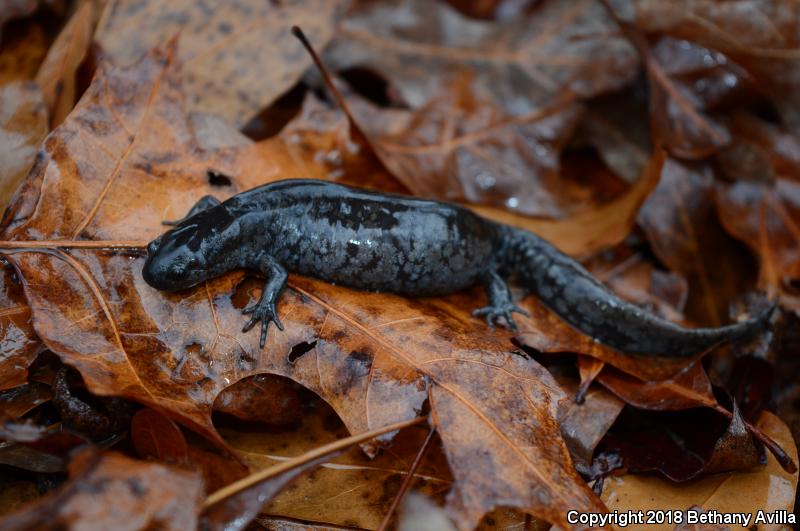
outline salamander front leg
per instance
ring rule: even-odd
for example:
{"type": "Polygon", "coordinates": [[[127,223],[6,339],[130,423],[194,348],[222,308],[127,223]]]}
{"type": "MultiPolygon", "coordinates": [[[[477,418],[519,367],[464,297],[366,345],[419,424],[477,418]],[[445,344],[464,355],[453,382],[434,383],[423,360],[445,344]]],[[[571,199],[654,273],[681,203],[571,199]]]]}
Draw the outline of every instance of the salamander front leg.
{"type": "Polygon", "coordinates": [[[170,221],[162,221],[162,225],[173,226],[177,225],[201,211],[218,205],[222,202],[213,196],[209,195],[204,196],[195,203],[186,216],[178,220],[170,221]]]}
{"type": "Polygon", "coordinates": [[[273,321],[279,330],[285,330],[278,316],[275,305],[286,284],[287,274],[285,269],[269,255],[264,255],[258,259],[258,263],[253,267],[259,270],[265,275],[266,279],[261,296],[258,302],[244,309],[242,314],[253,314],[244,327],[243,332],[249,331],[257,322],[261,321],[260,347],[264,348],[269,323],[273,321]]]}
{"type": "Polygon", "coordinates": [[[476,317],[484,316],[490,327],[494,327],[499,322],[499,318],[503,318],[506,327],[516,331],[517,327],[512,315],[514,312],[529,316],[528,312],[514,305],[511,295],[506,282],[496,271],[490,271],[483,280],[489,302],[488,306],[473,311],[472,315],[476,317]]]}

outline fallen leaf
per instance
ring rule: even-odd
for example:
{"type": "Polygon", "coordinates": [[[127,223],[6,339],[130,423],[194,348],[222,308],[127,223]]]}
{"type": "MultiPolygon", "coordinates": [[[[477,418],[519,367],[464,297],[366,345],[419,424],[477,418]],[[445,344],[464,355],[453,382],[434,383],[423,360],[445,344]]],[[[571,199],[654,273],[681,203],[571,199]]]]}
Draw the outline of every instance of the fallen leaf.
{"type": "Polygon", "coordinates": [[[33,382],[9,389],[0,393],[0,416],[3,420],[20,418],[38,406],[49,401],[52,397],[52,393],[49,386],[33,382]]]}
{"type": "Polygon", "coordinates": [[[0,30],[2,30],[4,25],[7,21],[28,16],[35,12],[42,3],[42,0],[3,0],[0,4],[0,30]]]}
{"type": "MultiPolygon", "coordinates": [[[[561,431],[577,467],[590,467],[592,460],[592,456],[597,445],[612,425],[624,406],[624,402],[602,388],[594,388],[587,393],[584,401],[580,404],[573,400],[567,403],[559,418],[561,425],[561,431]]],[[[574,394],[578,390],[578,386],[573,382],[567,386],[562,379],[558,380],[566,390],[574,394]]]]}
{"type": "Polygon", "coordinates": [[[653,120],[659,129],[658,139],[677,157],[692,159],[701,159],[716,152],[730,142],[730,134],[724,127],[698,112],[680,96],[678,90],[673,87],[667,77],[657,68],[651,68],[652,90],[651,105],[653,120]]]}
{"type": "Polygon", "coordinates": [[[352,10],[341,23],[341,29],[326,55],[337,70],[360,65],[371,68],[384,75],[413,109],[419,109],[434,99],[445,85],[466,70],[474,73],[473,89],[480,98],[486,98],[513,116],[530,113],[552,100],[554,94],[570,91],[587,96],[623,86],[633,79],[637,64],[634,51],[622,38],[615,34],[613,24],[597,2],[580,0],[573,2],[544,2],[529,15],[507,22],[493,23],[468,19],[444,3],[432,4],[424,0],[392,0],[361,5],[352,10]]]}
{"type": "Polygon", "coordinates": [[[180,429],[174,422],[157,411],[149,408],[144,408],[136,413],[131,420],[130,436],[137,453],[140,457],[145,458],[151,457],[163,462],[177,464],[187,463],[189,459],[189,450],[188,445],[180,429]]]}
{"type": "Polygon", "coordinates": [[[50,48],[36,76],[36,81],[42,89],[43,96],[49,110],[51,128],[55,127],[62,122],[73,107],[77,99],[76,76],[77,71],[86,56],[91,43],[94,26],[94,1],[85,1],[78,8],[64,27],[50,48]]]}
{"type": "MultiPolygon", "coordinates": [[[[602,498],[611,510],[684,510],[694,505],[722,512],[746,512],[755,514],[759,509],[767,512],[781,510],[792,512],[797,484],[797,472],[790,474],[784,471],[772,456],[768,456],[767,465],[754,471],[733,472],[717,474],[678,484],[655,476],[631,474],[607,479],[602,498]]],[[[758,427],[786,448],[794,448],[791,435],[787,426],[771,413],[765,412],[759,420],[758,427]]],[[[648,529],[671,530],[675,525],[647,525],[648,529]]],[[[758,524],[759,529],[778,530],[782,526],[758,524]]],[[[797,459],[796,450],[791,450],[793,459],[797,459]]]]}
{"type": "Polygon", "coordinates": [[[31,502],[40,496],[39,490],[34,481],[14,477],[13,472],[0,475],[0,517],[18,509],[27,503],[31,502]]]}
{"type": "Polygon", "coordinates": [[[688,286],[684,278],[674,273],[661,270],[639,253],[633,253],[630,248],[622,245],[597,255],[585,263],[588,270],[597,278],[603,282],[624,299],[640,306],[657,315],[681,324],[687,324],[682,312],[688,295],[688,286]]]}
{"type": "Polygon", "coordinates": [[[48,131],[47,120],[47,109],[42,98],[42,93],[33,81],[16,81],[0,86],[0,207],[5,208],[20,183],[34,164],[38,148],[48,131]]]}
{"type": "Polygon", "coordinates": [[[70,481],[56,491],[25,506],[0,520],[0,526],[6,530],[79,528],[89,530],[125,529],[140,530],[156,528],[175,531],[195,528],[202,498],[202,481],[196,474],[160,465],[133,460],[116,453],[94,455],[92,451],[84,451],[75,457],[70,465],[70,481]]]}
{"type": "Polygon", "coordinates": [[[244,146],[208,151],[191,144],[191,131],[183,113],[169,56],[156,51],[129,68],[101,67],[94,81],[67,120],[47,138],[40,171],[28,178],[7,218],[10,228],[4,233],[20,247],[6,251],[19,270],[34,317],[34,325],[48,347],[81,372],[91,393],[121,395],[158,409],[221,443],[210,422],[211,406],[221,389],[247,376],[266,372],[288,377],[322,396],[337,412],[353,434],[416,416],[428,399],[456,481],[448,497],[447,511],[461,529],[471,528],[495,505],[516,507],[551,521],[564,522],[567,507],[603,510],[574,470],[554,419],[563,394],[547,372],[534,361],[511,353],[508,332],[485,336],[483,326],[465,311],[476,292],[423,300],[357,292],[292,275],[279,305],[286,332],[270,334],[265,349],[258,349],[258,335],[241,333],[241,308],[259,293],[258,284],[234,272],[182,293],[163,293],[148,287],[141,277],[142,258],[84,247],[98,244],[88,240],[143,242],[162,231],[161,220],[180,217],[199,196],[216,191],[224,196],[279,176],[279,170],[244,146]],[[292,362],[287,359],[293,345],[316,342],[315,348],[292,362]],[[208,178],[209,168],[232,177],[220,192],[208,178]],[[68,245],[42,243],[42,238],[79,240],[68,245]],[[111,113],[105,109],[108,100],[120,102],[111,113]]]}
{"type": "Polygon", "coordinates": [[[278,135],[258,143],[258,149],[266,149],[280,167],[284,178],[310,178],[327,179],[352,185],[395,193],[408,194],[409,190],[385,169],[379,160],[353,136],[347,116],[338,108],[325,103],[312,92],[307,92],[298,115],[284,127],[278,135]]]}
{"type": "Polygon", "coordinates": [[[701,363],[696,361],[667,379],[643,381],[633,376],[624,373],[611,367],[604,367],[595,380],[627,403],[640,408],[656,410],[678,410],[704,406],[714,408],[720,407],[712,392],[711,383],[701,363]]]}
{"type": "Polygon", "coordinates": [[[706,326],[719,326],[727,320],[729,302],[747,286],[750,275],[749,257],[737,243],[726,235],[719,223],[714,203],[714,173],[706,163],[698,164],[683,163],[669,157],[663,167],[659,184],[646,200],[638,216],[639,225],[643,228],[656,255],[669,268],[689,281],[689,295],[686,312],[690,319],[706,326]]]}
{"type": "Polygon", "coordinates": [[[301,25],[314,43],[321,48],[333,37],[336,21],[347,4],[346,0],[292,0],[276,3],[257,0],[243,0],[234,4],[198,4],[190,0],[175,1],[164,4],[156,0],[125,0],[109,4],[98,26],[96,38],[105,52],[118,64],[130,63],[180,33],[179,59],[183,65],[184,90],[188,110],[215,113],[236,125],[241,126],[294,84],[312,62],[303,49],[289,32],[292,25],[301,25]]]}
{"type": "Polygon", "coordinates": [[[797,308],[797,297],[790,283],[800,275],[800,190],[796,174],[800,166],[800,140],[786,131],[748,115],[740,114],[734,118],[734,129],[737,134],[738,157],[733,160],[721,159],[722,167],[732,182],[718,182],[715,197],[720,220],[729,233],[748,245],[758,257],[760,264],[758,285],[771,297],[781,296],[784,307],[797,308]]]}
{"type": "Polygon", "coordinates": [[[387,433],[393,432],[425,422],[427,417],[418,417],[413,419],[388,425],[356,435],[346,437],[318,447],[288,460],[258,471],[209,495],[204,504],[204,527],[234,531],[242,529],[258,514],[263,504],[267,503],[288,484],[304,473],[335,457],[348,448],[363,443],[387,433]]]}
{"type": "Polygon", "coordinates": [[[625,91],[602,96],[586,102],[584,118],[579,125],[574,142],[579,145],[587,144],[594,147],[607,165],[618,175],[627,182],[632,183],[636,181],[650,157],[651,145],[648,117],[647,100],[642,96],[643,90],[635,86],[625,91]]]}
{"type": "Polygon", "coordinates": [[[317,459],[292,468],[276,476],[270,478],[247,490],[206,509],[203,519],[203,528],[215,531],[239,531],[245,529],[258,513],[261,506],[303,474],[317,467],[329,457],[324,456],[317,459]]]}
{"type": "Polygon", "coordinates": [[[221,488],[247,475],[247,468],[234,460],[197,446],[189,445],[181,430],[172,420],[152,408],[146,408],[137,412],[133,417],[130,430],[131,438],[137,453],[140,457],[154,459],[163,463],[201,473],[205,492],[209,493],[221,488]]]}
{"type": "MultiPolygon", "coordinates": [[[[470,76],[462,76],[442,87],[441,91],[419,109],[402,116],[398,127],[386,131],[386,120],[374,119],[384,110],[372,105],[354,106],[357,118],[382,162],[408,189],[418,196],[499,206],[528,215],[559,218],[580,208],[566,192],[567,183],[559,175],[559,156],[581,115],[580,105],[573,98],[565,97],[525,114],[510,115],[490,101],[482,100],[471,92],[470,76]]],[[[390,110],[394,117],[400,111],[390,110]]]]}
{"type": "MultiPolygon", "coordinates": [[[[352,448],[295,481],[290,487],[281,492],[261,511],[272,516],[344,526],[355,526],[366,529],[376,529],[381,523],[416,454],[425,438],[427,429],[411,428],[401,431],[393,440],[392,446],[371,459],[359,447],[352,448]]],[[[223,429],[222,434],[245,463],[253,470],[264,469],[345,436],[347,432],[334,412],[324,403],[316,404],[312,402],[302,416],[302,423],[297,429],[278,433],[262,431],[223,429]]],[[[440,442],[435,442],[415,474],[412,489],[441,501],[451,486],[452,479],[440,442]]]]}
{"type": "Polygon", "coordinates": [[[638,473],[656,472],[675,482],[683,482],[707,474],[712,474],[720,471],[745,470],[766,462],[764,447],[755,440],[753,430],[749,428],[734,405],[733,414],[725,415],[706,409],[696,409],[680,414],[660,412],[646,412],[634,410],[626,410],[604,438],[598,449],[596,459],[603,461],[605,456],[620,456],[622,471],[638,473]]]}
{"type": "Polygon", "coordinates": [[[562,220],[544,220],[525,217],[498,209],[479,206],[471,206],[474,211],[490,219],[528,230],[547,240],[564,252],[576,256],[587,256],[602,249],[616,245],[622,241],[629,235],[641,206],[651,192],[657,185],[663,171],[664,157],[663,152],[658,152],[653,155],[635,184],[617,199],[562,220]]]}
{"type": "MultiPolygon", "coordinates": [[[[231,386],[224,389],[216,398],[213,405],[214,411],[230,414],[240,419],[252,422],[258,422],[278,427],[290,427],[298,423],[301,418],[301,403],[296,385],[290,381],[279,377],[267,375],[257,375],[240,380],[231,386]]],[[[302,352],[303,348],[296,349],[292,351],[302,352]]],[[[312,344],[304,346],[308,348],[313,348],[312,344]]],[[[292,352],[288,355],[292,359],[292,352]]]]}
{"type": "Polygon", "coordinates": [[[22,292],[22,285],[13,283],[11,270],[4,270],[0,276],[0,390],[9,389],[23,384],[27,381],[28,367],[43,348],[42,344],[35,332],[31,320],[31,312],[22,292]]]}
{"type": "Polygon", "coordinates": [[[796,86],[800,79],[797,74],[800,57],[800,39],[797,32],[798,6],[791,0],[775,0],[768,2],[753,2],[742,0],[721,3],[713,0],[699,0],[688,5],[684,2],[673,0],[614,0],[616,10],[645,31],[669,35],[729,56],[748,71],[766,90],[786,121],[795,133],[800,132],[800,116],[796,86]]]}
{"type": "Polygon", "coordinates": [[[4,28],[2,44],[0,51],[0,86],[12,81],[29,80],[34,78],[39,67],[47,52],[49,42],[42,25],[39,21],[31,20],[17,22],[4,28]]]}

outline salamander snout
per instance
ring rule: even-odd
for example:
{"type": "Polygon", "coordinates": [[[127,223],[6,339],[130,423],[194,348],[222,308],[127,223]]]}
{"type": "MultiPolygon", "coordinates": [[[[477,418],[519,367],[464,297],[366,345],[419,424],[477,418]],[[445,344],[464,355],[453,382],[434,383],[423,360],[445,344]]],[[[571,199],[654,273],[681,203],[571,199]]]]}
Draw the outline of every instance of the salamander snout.
{"type": "Polygon", "coordinates": [[[168,234],[166,240],[163,235],[149,243],[147,247],[147,256],[142,273],[144,280],[151,286],[160,290],[171,291],[189,288],[201,282],[207,278],[206,264],[200,252],[194,251],[180,241],[168,234]]]}

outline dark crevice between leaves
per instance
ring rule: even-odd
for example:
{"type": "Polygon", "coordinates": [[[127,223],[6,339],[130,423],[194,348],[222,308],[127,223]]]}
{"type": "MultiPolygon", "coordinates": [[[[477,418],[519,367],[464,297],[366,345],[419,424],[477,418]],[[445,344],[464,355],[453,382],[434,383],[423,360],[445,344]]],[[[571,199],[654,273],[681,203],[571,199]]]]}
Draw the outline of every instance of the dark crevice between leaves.
{"type": "Polygon", "coordinates": [[[293,346],[288,356],[288,362],[293,363],[302,356],[316,347],[318,341],[314,340],[316,341],[308,342],[304,341],[293,346]]]}
{"type": "Polygon", "coordinates": [[[232,185],[232,179],[228,176],[221,172],[212,169],[208,169],[206,174],[209,184],[215,187],[227,187],[232,185]]]}
{"type": "Polygon", "coordinates": [[[351,90],[373,103],[381,107],[387,108],[388,107],[401,108],[406,107],[401,97],[387,79],[374,70],[367,67],[360,67],[356,66],[339,71],[338,76],[344,80],[351,90]]]}
{"type": "Polygon", "coordinates": [[[296,84],[242,127],[241,132],[253,141],[260,141],[275,136],[300,112],[307,88],[302,81],[296,84]]]}

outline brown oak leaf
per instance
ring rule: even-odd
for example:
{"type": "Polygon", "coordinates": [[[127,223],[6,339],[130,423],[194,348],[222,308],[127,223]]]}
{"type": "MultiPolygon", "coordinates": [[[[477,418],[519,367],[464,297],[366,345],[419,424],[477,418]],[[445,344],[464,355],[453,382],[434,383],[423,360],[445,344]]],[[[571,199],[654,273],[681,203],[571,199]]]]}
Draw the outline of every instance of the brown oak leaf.
{"type": "Polygon", "coordinates": [[[245,144],[210,150],[200,147],[183,112],[171,52],[154,51],[129,68],[101,67],[94,81],[67,120],[46,139],[41,166],[28,178],[7,217],[6,252],[18,270],[33,312],[35,328],[48,347],[80,371],[91,393],[132,397],[221,442],[209,419],[214,399],[226,387],[247,376],[266,372],[291,378],[326,399],[354,434],[418,416],[427,399],[455,478],[446,508],[460,528],[472,528],[486,512],[500,504],[519,508],[553,522],[563,523],[567,508],[604,509],[573,468],[556,421],[558,402],[565,397],[548,372],[532,360],[511,353],[508,332],[486,333],[485,325],[466,313],[478,290],[445,298],[411,300],[395,296],[363,293],[292,275],[278,307],[286,332],[272,331],[264,349],[258,348],[258,335],[243,333],[241,309],[260,293],[259,283],[237,272],[209,281],[196,289],[175,293],[162,293],[147,286],[141,277],[142,257],[98,248],[148,240],[163,231],[161,220],[180,217],[199,196],[214,192],[222,196],[283,176],[262,146],[245,144]],[[306,342],[316,347],[295,360],[288,359],[293,346],[306,342]],[[230,185],[209,178],[209,170],[229,176],[230,185]]]}

